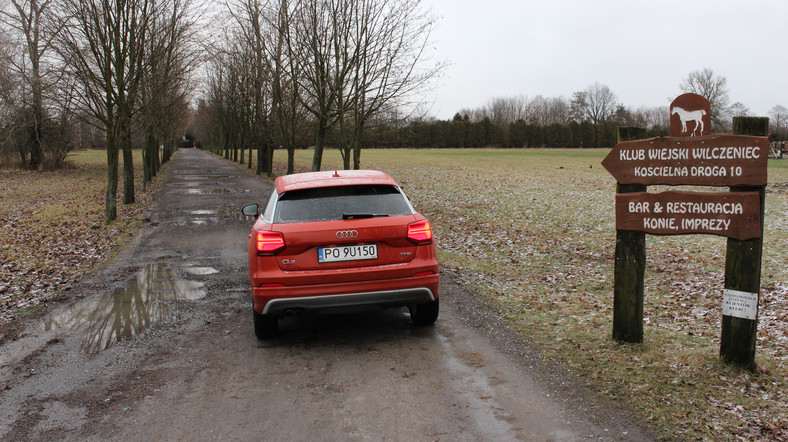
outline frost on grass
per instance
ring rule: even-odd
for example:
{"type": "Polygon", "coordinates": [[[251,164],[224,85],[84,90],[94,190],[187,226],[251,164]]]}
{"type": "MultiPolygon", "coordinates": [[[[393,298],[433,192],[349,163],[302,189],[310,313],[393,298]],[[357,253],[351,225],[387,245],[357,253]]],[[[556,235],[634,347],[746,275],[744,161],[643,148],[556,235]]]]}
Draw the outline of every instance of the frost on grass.
{"type": "Polygon", "coordinates": [[[767,189],[766,222],[756,359],[763,372],[756,374],[743,373],[718,362],[726,239],[709,235],[647,236],[647,262],[644,316],[646,340],[641,346],[620,346],[611,340],[613,276],[615,241],[615,182],[598,164],[606,152],[546,151],[469,150],[465,151],[399,151],[396,156],[374,151],[365,151],[366,167],[386,170],[403,186],[417,208],[431,219],[443,266],[497,307],[512,326],[547,354],[574,367],[599,390],[630,401],[664,436],[682,439],[788,438],[788,398],[785,380],[788,376],[788,217],[788,169],[770,170],[770,184],[767,189]]]}

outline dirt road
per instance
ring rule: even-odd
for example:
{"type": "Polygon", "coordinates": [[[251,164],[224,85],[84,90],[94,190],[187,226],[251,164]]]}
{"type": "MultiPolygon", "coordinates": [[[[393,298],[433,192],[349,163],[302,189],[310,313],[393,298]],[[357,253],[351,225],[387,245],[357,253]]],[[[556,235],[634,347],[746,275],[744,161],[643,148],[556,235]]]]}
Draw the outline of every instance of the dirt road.
{"type": "Polygon", "coordinates": [[[454,282],[449,271],[442,274],[442,313],[435,327],[414,328],[405,309],[288,319],[279,338],[261,343],[253,335],[245,249],[251,222],[239,214],[240,207],[247,202],[262,202],[271,184],[226,161],[199,150],[181,150],[168,167],[141,235],[115,260],[61,296],[62,300],[40,319],[30,320],[19,337],[0,346],[0,440],[207,440],[576,440],[580,439],[649,440],[649,434],[616,406],[589,392],[560,367],[543,360],[505,328],[495,315],[469,292],[454,282]]]}

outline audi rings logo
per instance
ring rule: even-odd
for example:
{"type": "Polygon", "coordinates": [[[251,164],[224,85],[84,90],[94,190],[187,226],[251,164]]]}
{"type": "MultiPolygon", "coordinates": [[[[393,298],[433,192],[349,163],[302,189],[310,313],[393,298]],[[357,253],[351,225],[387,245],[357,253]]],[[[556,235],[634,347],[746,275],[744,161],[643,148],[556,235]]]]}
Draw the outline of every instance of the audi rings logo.
{"type": "Polygon", "coordinates": [[[345,231],[337,231],[336,234],[337,239],[350,239],[357,238],[359,233],[355,230],[347,230],[345,231]]]}

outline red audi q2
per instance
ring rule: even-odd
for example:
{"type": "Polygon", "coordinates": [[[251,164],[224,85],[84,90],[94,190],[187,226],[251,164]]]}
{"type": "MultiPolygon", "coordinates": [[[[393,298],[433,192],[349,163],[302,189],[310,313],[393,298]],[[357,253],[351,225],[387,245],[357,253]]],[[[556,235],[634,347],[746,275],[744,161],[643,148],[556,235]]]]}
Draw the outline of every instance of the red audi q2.
{"type": "Polygon", "coordinates": [[[359,170],[302,173],[278,177],[273,190],[262,212],[257,204],[245,206],[242,213],[257,216],[249,241],[249,274],[252,292],[255,335],[261,340],[278,335],[278,320],[287,316],[358,306],[408,307],[413,322],[418,325],[430,325],[436,321],[439,311],[439,266],[431,226],[425,217],[416,212],[396,182],[381,171],[359,170]]]}

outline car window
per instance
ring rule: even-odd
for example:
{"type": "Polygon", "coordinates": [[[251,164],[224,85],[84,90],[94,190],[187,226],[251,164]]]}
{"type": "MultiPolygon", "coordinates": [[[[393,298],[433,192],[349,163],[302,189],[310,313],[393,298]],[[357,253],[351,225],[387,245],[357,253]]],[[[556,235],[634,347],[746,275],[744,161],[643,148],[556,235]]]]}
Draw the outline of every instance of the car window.
{"type": "Polygon", "coordinates": [[[383,185],[357,185],[353,186],[330,187],[305,189],[287,192],[279,196],[273,222],[280,223],[323,221],[360,218],[408,215],[413,213],[411,207],[404,196],[396,187],[383,185]]]}
{"type": "Polygon", "coordinates": [[[277,200],[277,195],[275,187],[269,196],[265,209],[262,216],[264,221],[268,222],[272,222],[275,205],[277,200]]]}

